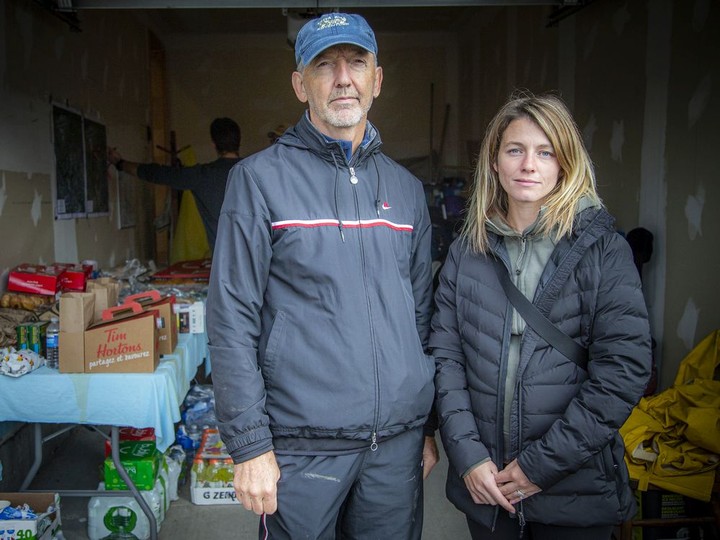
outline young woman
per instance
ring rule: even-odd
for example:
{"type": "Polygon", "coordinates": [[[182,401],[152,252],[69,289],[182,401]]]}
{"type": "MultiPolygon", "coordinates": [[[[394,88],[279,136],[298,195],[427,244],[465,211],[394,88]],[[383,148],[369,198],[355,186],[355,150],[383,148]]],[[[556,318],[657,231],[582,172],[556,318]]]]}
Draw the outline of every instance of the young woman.
{"type": "Polygon", "coordinates": [[[576,125],[565,105],[558,97],[524,95],[509,100],[490,122],[482,145],[464,229],[451,247],[440,277],[430,343],[437,361],[436,390],[442,438],[450,464],[446,490],[450,499],[466,515],[472,539],[505,538],[609,540],[614,525],[631,516],[635,508],[623,459],[624,448],[618,430],[642,395],[650,370],[650,334],[640,281],[628,243],[612,229],[613,222],[596,192],[593,168],[576,125]],[[555,327],[584,349],[586,362],[566,356],[521,317],[500,283],[503,272],[517,288],[555,327]]]}

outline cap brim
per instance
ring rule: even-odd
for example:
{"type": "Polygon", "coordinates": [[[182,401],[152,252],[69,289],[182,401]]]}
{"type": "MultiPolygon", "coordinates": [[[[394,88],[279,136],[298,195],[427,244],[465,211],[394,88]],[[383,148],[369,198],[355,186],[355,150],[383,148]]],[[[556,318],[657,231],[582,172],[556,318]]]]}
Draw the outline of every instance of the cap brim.
{"type": "Polygon", "coordinates": [[[324,51],[331,47],[338,45],[355,45],[375,55],[373,44],[368,41],[362,42],[362,40],[357,39],[357,35],[350,36],[346,35],[334,34],[315,42],[313,49],[316,52],[310,56],[307,52],[300,56],[303,65],[308,65],[315,58],[324,51]]]}

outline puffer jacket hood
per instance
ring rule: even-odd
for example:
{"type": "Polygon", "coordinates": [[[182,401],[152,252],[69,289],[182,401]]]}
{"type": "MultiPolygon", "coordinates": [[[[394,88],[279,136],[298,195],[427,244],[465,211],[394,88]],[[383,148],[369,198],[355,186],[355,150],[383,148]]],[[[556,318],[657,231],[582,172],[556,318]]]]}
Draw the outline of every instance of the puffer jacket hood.
{"type": "Polygon", "coordinates": [[[207,302],[208,326],[218,418],[223,439],[236,462],[244,461],[275,447],[276,451],[331,451],[363,447],[424,424],[432,403],[434,362],[424,351],[429,331],[431,300],[430,221],[421,182],[378,150],[381,142],[374,127],[368,125],[364,143],[348,161],[339,142],[325,140],[304,114],[297,125],[267,149],[245,159],[231,171],[221,218],[207,302]]]}

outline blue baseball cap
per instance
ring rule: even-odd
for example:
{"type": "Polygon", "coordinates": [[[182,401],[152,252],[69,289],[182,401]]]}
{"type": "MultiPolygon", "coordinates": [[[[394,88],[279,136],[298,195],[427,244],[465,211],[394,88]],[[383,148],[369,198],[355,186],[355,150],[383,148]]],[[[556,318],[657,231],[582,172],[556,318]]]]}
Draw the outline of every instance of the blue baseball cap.
{"type": "Polygon", "coordinates": [[[358,46],[372,53],[377,56],[378,49],[376,39],[373,31],[365,19],[359,15],[342,13],[328,13],[306,23],[299,32],[295,44],[295,53],[296,65],[301,63],[306,66],[320,53],[330,47],[341,44],[350,44],[358,46]]]}

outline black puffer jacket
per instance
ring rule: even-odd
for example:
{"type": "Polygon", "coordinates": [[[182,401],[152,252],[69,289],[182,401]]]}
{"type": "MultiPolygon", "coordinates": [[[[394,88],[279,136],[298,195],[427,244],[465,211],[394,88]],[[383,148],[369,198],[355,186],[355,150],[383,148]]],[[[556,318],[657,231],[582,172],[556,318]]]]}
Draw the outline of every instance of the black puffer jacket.
{"type": "MultiPolygon", "coordinates": [[[[635,510],[623,457],[623,445],[618,430],[642,394],[650,371],[650,339],[646,307],[628,243],[612,229],[612,217],[605,211],[593,207],[578,214],[572,238],[563,238],[554,250],[538,284],[533,303],[559,328],[589,350],[590,361],[586,372],[549,345],[528,326],[523,335],[509,434],[522,471],[543,491],[523,501],[518,509],[527,521],[566,526],[609,525],[627,518],[635,510]],[[580,234],[588,227],[596,238],[567,280],[559,284],[555,271],[580,234]]],[[[472,519],[493,528],[498,507],[474,504],[461,476],[488,456],[502,469],[504,385],[512,308],[501,287],[490,258],[470,252],[460,238],[451,247],[441,275],[430,341],[437,363],[436,383],[437,403],[443,441],[450,463],[447,490],[448,498],[472,519]]],[[[491,233],[491,250],[509,266],[503,239],[491,233]]]]}

